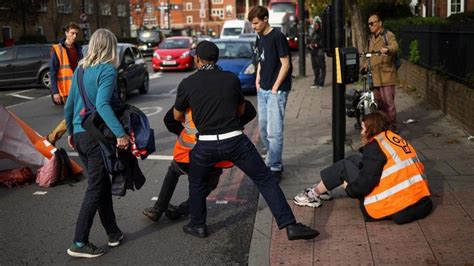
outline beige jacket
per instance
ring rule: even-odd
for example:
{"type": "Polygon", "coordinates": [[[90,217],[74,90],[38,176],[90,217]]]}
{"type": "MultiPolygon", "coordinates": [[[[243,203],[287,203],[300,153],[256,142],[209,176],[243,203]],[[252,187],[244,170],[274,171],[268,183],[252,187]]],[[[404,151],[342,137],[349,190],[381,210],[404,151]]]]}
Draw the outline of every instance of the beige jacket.
{"type": "Polygon", "coordinates": [[[395,85],[397,80],[397,70],[394,63],[399,47],[394,34],[392,32],[385,30],[387,39],[388,45],[386,45],[384,39],[383,32],[376,37],[374,34],[369,37],[369,47],[368,51],[380,51],[381,48],[386,47],[391,51],[387,55],[379,56],[375,56],[371,57],[371,61],[373,81],[374,87],[387,86],[391,85],[395,85]]]}

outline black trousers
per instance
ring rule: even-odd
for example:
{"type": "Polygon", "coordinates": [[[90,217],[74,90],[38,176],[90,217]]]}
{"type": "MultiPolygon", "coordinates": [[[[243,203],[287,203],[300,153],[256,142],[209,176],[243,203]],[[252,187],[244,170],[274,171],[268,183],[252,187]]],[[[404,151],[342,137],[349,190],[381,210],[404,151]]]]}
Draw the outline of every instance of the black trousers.
{"type": "MultiPolygon", "coordinates": [[[[162,211],[166,211],[176,188],[178,182],[181,175],[188,175],[189,171],[189,163],[180,163],[173,160],[169,166],[162,185],[160,191],[157,202],[154,204],[154,208],[162,211]]],[[[222,173],[223,172],[221,168],[212,168],[210,172],[209,172],[207,184],[208,184],[207,190],[206,197],[218,186],[219,178],[222,173]]],[[[182,207],[189,208],[189,198],[182,207]]]]}
{"type": "Polygon", "coordinates": [[[312,52],[311,55],[311,61],[314,74],[314,85],[319,86],[324,86],[325,81],[326,71],[325,56],[323,55],[317,55],[317,52],[312,52]]]}
{"type": "Polygon", "coordinates": [[[224,161],[231,161],[248,176],[251,178],[264,198],[272,213],[280,229],[296,222],[295,218],[286,198],[279,185],[277,179],[266,166],[262,158],[252,143],[245,134],[223,140],[211,141],[203,141],[199,140],[190,153],[190,160],[191,158],[189,177],[190,205],[191,225],[198,226],[206,223],[207,210],[206,203],[206,194],[208,190],[207,177],[210,171],[217,162],[224,161]]]}
{"type": "MultiPolygon", "coordinates": [[[[344,181],[350,184],[359,177],[359,165],[362,159],[362,155],[359,153],[350,156],[337,162],[321,171],[321,179],[328,190],[331,190],[343,184],[344,181]]],[[[379,219],[372,218],[366,211],[363,203],[364,199],[359,199],[360,203],[360,208],[366,221],[371,221],[391,219],[398,224],[408,223],[425,217],[430,214],[433,206],[430,197],[423,197],[416,203],[390,216],[379,219]]]]}
{"type": "Polygon", "coordinates": [[[88,243],[90,230],[93,223],[94,218],[97,211],[99,212],[100,220],[108,235],[116,233],[120,231],[116,223],[116,217],[113,208],[111,189],[111,183],[109,175],[106,171],[102,157],[99,148],[99,143],[86,133],[83,132],[74,134],[74,141],[76,148],[83,163],[88,176],[88,185],[81,207],[77,221],[74,240],[75,242],[88,243]]]}

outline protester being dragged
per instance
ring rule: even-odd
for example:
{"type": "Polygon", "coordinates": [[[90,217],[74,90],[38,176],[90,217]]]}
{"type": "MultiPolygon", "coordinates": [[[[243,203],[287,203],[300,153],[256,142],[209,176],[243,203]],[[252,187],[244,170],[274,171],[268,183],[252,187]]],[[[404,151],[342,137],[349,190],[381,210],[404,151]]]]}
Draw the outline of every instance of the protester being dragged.
{"type": "MultiPolygon", "coordinates": [[[[116,218],[113,207],[110,178],[104,166],[105,162],[101,154],[99,141],[89,135],[82,126],[81,111],[85,108],[79,92],[77,76],[78,71],[76,71],[73,78],[71,91],[65,106],[65,117],[69,136],[68,141],[71,148],[76,149],[85,167],[88,177],[88,184],[77,221],[73,243],[67,252],[72,257],[94,258],[104,254],[104,250],[89,242],[89,235],[96,212],[99,212],[100,220],[108,236],[108,246],[113,247],[120,245],[123,235],[116,222],[116,218]]],[[[118,63],[117,46],[117,40],[113,33],[105,29],[98,29],[91,37],[87,54],[84,59],[79,62],[79,66],[84,69],[84,82],[87,95],[95,105],[100,116],[116,137],[116,146],[120,149],[127,149],[130,143],[130,139],[113,111],[111,103],[117,77],[117,71],[116,67],[118,63]]]]}
{"type": "MultiPolygon", "coordinates": [[[[164,117],[164,123],[169,131],[179,136],[175,144],[173,152],[173,160],[170,165],[166,174],[157,200],[153,207],[146,208],[143,212],[144,215],[155,222],[159,220],[164,212],[168,218],[173,220],[185,216],[189,216],[189,199],[176,206],[169,204],[175,190],[177,184],[181,175],[189,175],[189,153],[195,145],[197,130],[192,119],[192,112],[189,107],[185,113],[185,118],[186,122],[182,124],[174,119],[173,114],[173,108],[171,108],[164,117]]],[[[217,187],[219,180],[223,168],[229,168],[233,166],[232,162],[224,161],[218,163],[211,169],[207,178],[208,188],[206,197],[217,187]]],[[[242,126],[251,121],[256,115],[256,110],[250,102],[246,100],[246,106],[244,114],[240,120],[242,126]]]]}
{"type": "Polygon", "coordinates": [[[319,196],[342,185],[349,197],[360,199],[360,207],[366,221],[370,221],[386,219],[391,219],[398,224],[408,223],[425,217],[432,211],[432,203],[423,164],[419,160],[415,149],[405,139],[388,129],[388,124],[381,113],[373,113],[363,117],[362,122],[361,139],[363,146],[359,149],[360,153],[352,155],[345,159],[339,161],[320,172],[321,180],[318,184],[308,188],[294,198],[294,203],[299,206],[320,207],[322,202],[319,196]]]}

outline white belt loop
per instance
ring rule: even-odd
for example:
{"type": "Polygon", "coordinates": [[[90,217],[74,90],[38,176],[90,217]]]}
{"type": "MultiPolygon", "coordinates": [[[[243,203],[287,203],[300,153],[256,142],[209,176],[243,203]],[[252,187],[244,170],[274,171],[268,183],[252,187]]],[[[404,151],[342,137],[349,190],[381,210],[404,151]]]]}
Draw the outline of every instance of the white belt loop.
{"type": "Polygon", "coordinates": [[[198,138],[201,141],[212,141],[223,140],[231,138],[243,134],[243,131],[241,130],[235,130],[237,131],[232,131],[227,133],[215,135],[199,135],[198,138]]]}

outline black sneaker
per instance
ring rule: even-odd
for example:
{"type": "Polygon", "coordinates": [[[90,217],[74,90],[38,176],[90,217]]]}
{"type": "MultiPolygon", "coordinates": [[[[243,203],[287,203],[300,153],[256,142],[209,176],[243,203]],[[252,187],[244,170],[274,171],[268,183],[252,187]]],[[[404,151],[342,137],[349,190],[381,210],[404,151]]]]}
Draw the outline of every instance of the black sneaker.
{"type": "Polygon", "coordinates": [[[182,217],[187,217],[189,214],[189,206],[187,203],[187,201],[186,201],[177,206],[170,204],[169,204],[168,208],[165,213],[166,217],[171,220],[177,220],[181,218],[182,217]]]}
{"type": "Polygon", "coordinates": [[[143,210],[143,214],[151,220],[155,222],[156,222],[159,220],[163,213],[161,210],[153,207],[150,207],[143,210]]]}
{"type": "Polygon", "coordinates": [[[122,231],[118,231],[120,232],[108,235],[109,240],[108,241],[108,246],[112,247],[116,247],[120,245],[122,240],[123,240],[124,236],[123,232],[122,231]]]}
{"type": "Polygon", "coordinates": [[[67,250],[68,255],[79,258],[93,258],[98,257],[104,254],[106,252],[101,248],[97,247],[91,243],[88,243],[81,247],[78,247],[73,243],[71,247],[67,250]]]}
{"type": "Polygon", "coordinates": [[[299,223],[295,223],[286,227],[288,240],[310,239],[312,239],[318,236],[319,232],[303,224],[299,223]]]}
{"type": "Polygon", "coordinates": [[[183,226],[183,231],[186,233],[196,237],[202,238],[206,238],[208,235],[207,227],[206,225],[198,226],[193,226],[188,224],[188,225],[183,226]]]}

